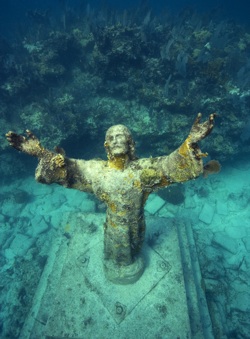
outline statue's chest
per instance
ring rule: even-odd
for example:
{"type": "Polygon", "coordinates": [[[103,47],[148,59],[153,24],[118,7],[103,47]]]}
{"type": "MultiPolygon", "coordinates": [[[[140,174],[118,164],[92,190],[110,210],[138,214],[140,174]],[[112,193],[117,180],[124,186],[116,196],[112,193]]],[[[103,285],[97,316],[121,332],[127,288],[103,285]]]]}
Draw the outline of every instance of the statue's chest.
{"type": "Polygon", "coordinates": [[[125,199],[132,195],[140,197],[142,195],[141,184],[139,175],[131,170],[127,169],[123,171],[112,169],[107,169],[103,171],[102,175],[98,177],[98,179],[93,186],[95,193],[99,198],[106,201],[109,196],[112,200],[116,198],[122,197],[125,199]]]}

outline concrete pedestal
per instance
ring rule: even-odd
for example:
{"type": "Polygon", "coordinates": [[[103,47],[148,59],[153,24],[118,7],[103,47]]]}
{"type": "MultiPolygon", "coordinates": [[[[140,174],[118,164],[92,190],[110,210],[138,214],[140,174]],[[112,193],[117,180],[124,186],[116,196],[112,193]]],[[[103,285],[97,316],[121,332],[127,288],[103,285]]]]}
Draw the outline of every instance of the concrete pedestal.
{"type": "Polygon", "coordinates": [[[160,218],[147,219],[149,233],[153,232],[155,227],[161,226],[164,231],[158,241],[150,246],[145,244],[142,254],[145,261],[145,269],[140,279],[133,284],[127,285],[116,285],[106,279],[103,267],[103,234],[102,227],[105,215],[95,215],[71,214],[64,223],[70,226],[71,231],[55,240],[34,299],[33,306],[22,330],[20,339],[59,338],[89,339],[136,338],[186,338],[213,338],[211,330],[211,324],[205,301],[200,284],[196,282],[196,274],[193,270],[199,270],[195,256],[195,248],[192,243],[192,254],[189,250],[189,243],[185,225],[172,219],[160,218]],[[203,309],[199,306],[202,299],[203,309]],[[204,318],[207,322],[204,330],[204,318]],[[194,259],[196,267],[191,264],[194,259]]]}
{"type": "Polygon", "coordinates": [[[117,284],[127,285],[128,284],[133,284],[140,278],[144,271],[145,264],[143,258],[139,255],[132,264],[125,266],[118,265],[114,263],[110,260],[104,260],[104,264],[103,262],[105,277],[111,282],[117,284]]]}

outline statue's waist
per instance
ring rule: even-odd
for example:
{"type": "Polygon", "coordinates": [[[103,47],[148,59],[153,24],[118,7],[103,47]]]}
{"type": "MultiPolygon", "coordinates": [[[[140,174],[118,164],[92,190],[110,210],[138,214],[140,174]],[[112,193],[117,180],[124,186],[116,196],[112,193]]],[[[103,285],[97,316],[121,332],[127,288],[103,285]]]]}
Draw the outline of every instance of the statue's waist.
{"type": "Polygon", "coordinates": [[[114,223],[125,224],[139,224],[144,222],[144,217],[143,212],[133,211],[124,209],[115,211],[108,209],[107,212],[107,220],[109,223],[116,222],[114,223]]]}

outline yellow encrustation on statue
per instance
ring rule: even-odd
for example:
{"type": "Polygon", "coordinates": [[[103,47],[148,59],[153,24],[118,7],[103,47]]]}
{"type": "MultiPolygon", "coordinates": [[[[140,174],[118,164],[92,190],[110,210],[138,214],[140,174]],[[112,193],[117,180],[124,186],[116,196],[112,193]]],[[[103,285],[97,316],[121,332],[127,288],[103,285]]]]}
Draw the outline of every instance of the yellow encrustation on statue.
{"type": "Polygon", "coordinates": [[[194,179],[204,172],[202,158],[207,154],[201,153],[198,142],[206,137],[213,128],[215,114],[211,114],[207,121],[200,123],[202,114],[198,114],[188,137],[180,147],[169,155],[152,158],[146,158],[138,159],[135,155],[135,144],[128,128],[123,125],[116,125],[109,128],[106,134],[104,145],[108,156],[107,161],[93,159],[88,161],[69,158],[62,154],[52,152],[42,147],[39,141],[31,132],[27,130],[27,137],[9,131],[6,136],[11,146],[18,150],[36,157],[39,161],[35,176],[37,181],[46,184],[57,183],[68,188],[72,188],[92,193],[105,203],[107,207],[104,229],[104,269],[107,279],[118,284],[130,284],[136,282],[143,273],[144,263],[141,253],[145,235],[145,227],[144,206],[149,194],[163,187],[176,183],[194,179]]]}

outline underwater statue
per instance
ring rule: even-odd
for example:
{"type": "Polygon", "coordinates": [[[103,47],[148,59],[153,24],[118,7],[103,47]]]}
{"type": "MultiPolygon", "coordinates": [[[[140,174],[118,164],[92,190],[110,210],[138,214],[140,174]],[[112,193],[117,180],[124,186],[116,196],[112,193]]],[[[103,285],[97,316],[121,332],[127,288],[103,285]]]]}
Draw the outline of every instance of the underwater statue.
{"type": "Polygon", "coordinates": [[[201,114],[199,113],[187,138],[179,148],[167,156],[137,159],[135,155],[135,144],[128,128],[123,125],[114,125],[107,130],[104,144],[108,157],[107,161],[95,159],[86,161],[82,160],[67,158],[63,152],[57,153],[48,150],[43,147],[33,133],[27,130],[27,138],[10,131],[6,135],[8,142],[18,150],[38,158],[39,162],[35,175],[37,181],[46,184],[56,183],[66,187],[92,193],[107,205],[106,220],[104,226],[104,268],[106,277],[113,282],[123,284],[133,283],[142,275],[144,268],[144,263],[140,253],[144,241],[145,231],[144,205],[150,193],[169,185],[197,178],[203,171],[203,163],[202,158],[208,155],[201,152],[198,142],[206,137],[213,130],[215,114],[211,114],[205,122],[201,123],[201,114]]]}

